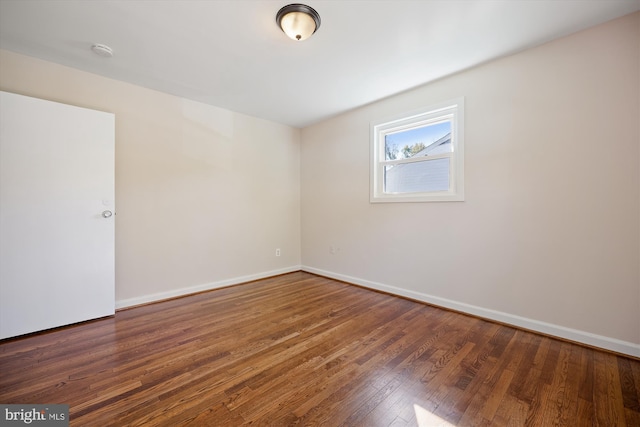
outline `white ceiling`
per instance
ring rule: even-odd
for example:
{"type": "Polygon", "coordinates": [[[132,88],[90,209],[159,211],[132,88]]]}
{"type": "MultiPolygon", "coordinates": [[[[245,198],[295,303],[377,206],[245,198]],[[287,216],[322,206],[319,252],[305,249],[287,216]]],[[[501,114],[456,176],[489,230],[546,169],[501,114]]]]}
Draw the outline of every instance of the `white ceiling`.
{"type": "Polygon", "coordinates": [[[0,48],[51,61],[90,72],[296,127],[303,127],[337,114],[507,54],[516,52],[635,11],[640,10],[640,0],[500,0],[346,1],[306,0],[321,15],[322,23],[317,33],[305,42],[295,42],[287,38],[275,24],[276,11],[290,2],[278,0],[92,0],[0,0],[0,48]],[[114,57],[108,59],[97,56],[89,49],[94,42],[109,45],[114,51],[114,57]]]}

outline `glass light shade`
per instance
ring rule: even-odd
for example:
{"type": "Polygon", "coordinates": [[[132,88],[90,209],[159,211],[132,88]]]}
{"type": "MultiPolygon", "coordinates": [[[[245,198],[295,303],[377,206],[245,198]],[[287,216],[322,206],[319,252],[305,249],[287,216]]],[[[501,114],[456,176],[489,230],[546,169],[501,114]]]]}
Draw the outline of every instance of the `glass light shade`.
{"type": "Polygon", "coordinates": [[[311,36],[316,31],[316,25],[314,19],[306,13],[300,12],[290,12],[282,17],[280,24],[282,29],[288,37],[294,40],[302,41],[311,36]]]}
{"type": "Polygon", "coordinates": [[[279,10],[276,16],[276,22],[285,34],[293,40],[301,41],[310,37],[320,26],[320,16],[314,9],[306,5],[296,3],[285,6],[279,10]]]}

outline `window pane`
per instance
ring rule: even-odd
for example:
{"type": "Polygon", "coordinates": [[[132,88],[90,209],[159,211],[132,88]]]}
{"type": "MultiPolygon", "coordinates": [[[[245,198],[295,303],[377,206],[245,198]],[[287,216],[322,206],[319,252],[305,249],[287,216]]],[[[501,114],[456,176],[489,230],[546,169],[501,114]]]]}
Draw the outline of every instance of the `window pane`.
{"type": "Polygon", "coordinates": [[[439,154],[452,151],[451,136],[451,120],[438,123],[417,127],[402,131],[385,135],[385,160],[393,160],[432,155],[439,154]]]}
{"type": "Polygon", "coordinates": [[[385,193],[400,193],[423,192],[446,191],[449,189],[449,158],[442,158],[440,159],[423,161],[385,166],[385,193]]]}

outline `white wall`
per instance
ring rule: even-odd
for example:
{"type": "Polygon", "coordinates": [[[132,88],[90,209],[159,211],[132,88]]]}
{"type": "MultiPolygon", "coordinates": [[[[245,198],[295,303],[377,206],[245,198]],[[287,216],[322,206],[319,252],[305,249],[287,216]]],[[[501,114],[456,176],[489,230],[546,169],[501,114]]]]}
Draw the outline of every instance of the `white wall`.
{"type": "Polygon", "coordinates": [[[116,113],[116,300],[119,307],[297,269],[300,263],[299,160],[300,130],[191,101],[6,51],[0,51],[0,90],[116,113]],[[282,256],[275,257],[275,248],[281,248],[282,256]]]}
{"type": "Polygon", "coordinates": [[[303,129],[301,158],[302,200],[302,262],[305,269],[530,328],[640,356],[640,13],[636,13],[530,50],[503,58],[303,129]],[[465,202],[369,204],[369,122],[461,96],[465,96],[465,202]]]}

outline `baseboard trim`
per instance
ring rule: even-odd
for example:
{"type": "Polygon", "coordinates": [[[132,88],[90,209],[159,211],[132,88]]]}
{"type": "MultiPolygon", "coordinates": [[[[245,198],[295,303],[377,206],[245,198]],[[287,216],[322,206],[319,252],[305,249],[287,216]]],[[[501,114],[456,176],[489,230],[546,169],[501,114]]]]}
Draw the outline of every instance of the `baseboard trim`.
{"type": "Polygon", "coordinates": [[[487,319],[571,341],[615,352],[640,359],[640,345],[629,342],[544,322],[494,310],[468,304],[396,287],[304,265],[300,268],[304,271],[391,294],[400,296],[487,319]]]}
{"type": "Polygon", "coordinates": [[[280,269],[227,279],[219,281],[178,289],[121,300],[116,300],[116,310],[155,302],[201,292],[253,281],[301,270],[301,266],[297,265],[280,269]]]}

